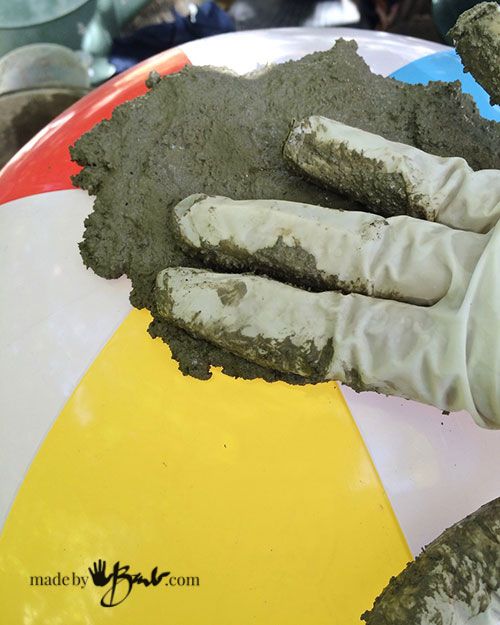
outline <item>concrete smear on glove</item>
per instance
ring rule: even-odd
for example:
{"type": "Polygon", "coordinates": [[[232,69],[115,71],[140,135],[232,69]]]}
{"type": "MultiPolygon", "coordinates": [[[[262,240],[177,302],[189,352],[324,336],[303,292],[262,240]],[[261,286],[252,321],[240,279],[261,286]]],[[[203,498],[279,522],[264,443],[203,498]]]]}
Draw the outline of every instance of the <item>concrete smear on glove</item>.
{"type": "Polygon", "coordinates": [[[86,220],[84,238],[80,248],[84,263],[105,279],[127,274],[132,281],[131,303],[138,308],[148,307],[155,317],[149,333],[167,342],[183,373],[206,379],[210,376],[210,365],[221,366],[228,375],[249,378],[280,379],[303,384],[302,377],[283,374],[248,362],[216,346],[193,337],[156,314],[154,298],[155,277],[160,270],[172,266],[202,266],[201,260],[181,247],[171,223],[172,208],[181,200],[194,192],[238,198],[272,198],[357,210],[362,207],[330,190],[320,188],[290,171],[282,158],[282,147],[293,121],[317,114],[444,156],[463,156],[474,169],[500,167],[500,125],[481,118],[470,96],[462,94],[458,83],[432,83],[428,86],[408,85],[372,74],[357,52],[355,42],[340,41],[330,51],[312,54],[299,61],[285,63],[244,78],[210,68],[189,67],[156,83],[148,94],[116,108],[111,119],[102,122],[77,142],[71,157],[85,168],[74,178],[75,184],[96,195],[93,213],[86,220]]]}
{"type": "MultiPolygon", "coordinates": [[[[335,143],[319,140],[317,130],[301,133],[300,142],[294,141],[294,131],[292,130],[284,146],[283,154],[288,163],[299,172],[306,172],[312,181],[343,193],[361,203],[368,209],[386,217],[403,214],[431,221],[435,221],[435,210],[431,208],[425,198],[415,192],[411,184],[402,173],[397,172],[389,173],[383,162],[366,156],[361,152],[348,148],[345,143],[335,143]]],[[[300,122],[299,127],[307,130],[311,128],[310,121],[300,122]]],[[[326,128],[321,123],[320,128],[326,132],[326,128]]]]}
{"type": "Polygon", "coordinates": [[[373,608],[360,617],[369,625],[399,625],[404,624],[441,625],[448,623],[496,623],[495,613],[500,603],[499,573],[500,569],[500,498],[491,502],[444,532],[424,550],[422,554],[399,575],[391,581],[375,602],[373,608]]]}
{"type": "MultiPolygon", "coordinates": [[[[199,321],[200,311],[188,317],[176,315],[176,298],[164,272],[160,272],[157,278],[156,307],[157,313],[161,318],[172,322],[195,336],[203,338],[237,356],[241,356],[257,364],[272,366],[276,371],[284,373],[295,371],[310,382],[320,382],[325,380],[333,355],[333,342],[330,338],[321,349],[311,340],[297,346],[289,336],[282,340],[267,337],[262,334],[252,335],[246,334],[244,330],[227,330],[223,321],[214,320],[210,325],[199,321]]],[[[207,280],[205,288],[214,290],[223,306],[235,307],[247,293],[247,287],[244,281],[236,278],[230,282],[215,284],[207,280]]]]}
{"type": "MultiPolygon", "coordinates": [[[[274,245],[259,249],[251,253],[229,240],[222,240],[217,246],[211,245],[202,240],[202,248],[193,248],[191,253],[202,261],[203,265],[213,269],[240,273],[251,271],[258,275],[263,275],[307,290],[320,292],[330,290],[334,290],[346,293],[358,293],[372,296],[374,290],[373,285],[370,281],[359,278],[351,281],[342,280],[336,275],[332,275],[318,268],[316,258],[298,243],[291,245],[286,244],[280,235],[274,245]]],[[[399,293],[391,291],[377,296],[395,299],[403,299],[399,293]]]]}
{"type": "Polygon", "coordinates": [[[463,13],[449,33],[462,60],[465,70],[471,73],[477,81],[490,95],[491,105],[500,104],[500,6],[495,2],[484,2],[463,13]]]}

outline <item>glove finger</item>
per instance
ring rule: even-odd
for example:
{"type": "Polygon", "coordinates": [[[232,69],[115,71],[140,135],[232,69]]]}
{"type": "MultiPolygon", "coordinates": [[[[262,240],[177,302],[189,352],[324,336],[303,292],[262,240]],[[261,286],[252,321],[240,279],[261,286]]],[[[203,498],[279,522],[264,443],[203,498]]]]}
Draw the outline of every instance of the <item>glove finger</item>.
{"type": "Polygon", "coordinates": [[[237,201],[217,196],[192,195],[174,207],[174,219],[182,240],[207,256],[210,264],[232,271],[256,271],[293,284],[315,290],[339,290],[430,306],[446,295],[453,281],[463,290],[488,239],[483,235],[450,229],[442,225],[402,216],[387,219],[367,213],[344,211],[284,201],[268,200],[247,200],[237,201]]]}
{"type": "Polygon", "coordinates": [[[491,105],[500,104],[500,77],[498,69],[500,65],[500,9],[498,3],[492,2],[482,2],[478,4],[472,2],[473,6],[461,14],[457,22],[449,32],[448,37],[452,40],[461,59],[466,72],[470,72],[490,96],[491,105]]]}
{"type": "Polygon", "coordinates": [[[320,116],[312,116],[300,122],[290,133],[283,150],[284,157],[295,167],[316,181],[333,188],[366,205],[369,209],[384,215],[404,214],[461,229],[481,233],[490,231],[500,218],[500,170],[473,171],[464,159],[455,157],[444,158],[426,153],[414,147],[386,140],[382,137],[320,116]]]}
{"type": "Polygon", "coordinates": [[[394,301],[375,299],[356,294],[344,295],[332,292],[312,293],[258,276],[214,273],[192,268],[168,268],[158,274],[156,300],[158,315],[188,331],[246,359],[276,370],[298,374],[311,381],[341,380],[357,390],[371,390],[418,400],[450,410],[466,407],[467,382],[453,364],[461,361],[459,343],[450,340],[435,316],[434,310],[394,301]]]}

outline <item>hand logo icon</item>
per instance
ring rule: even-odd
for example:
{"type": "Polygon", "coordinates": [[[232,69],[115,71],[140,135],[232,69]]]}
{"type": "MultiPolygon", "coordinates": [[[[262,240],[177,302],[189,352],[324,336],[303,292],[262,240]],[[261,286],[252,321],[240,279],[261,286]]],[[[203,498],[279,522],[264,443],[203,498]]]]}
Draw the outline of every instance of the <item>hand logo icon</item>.
{"type": "Polygon", "coordinates": [[[93,564],[93,570],[90,566],[88,569],[91,576],[93,582],[95,586],[104,586],[111,580],[112,574],[106,577],[106,561],[99,559],[97,563],[95,561],[93,564]]]}

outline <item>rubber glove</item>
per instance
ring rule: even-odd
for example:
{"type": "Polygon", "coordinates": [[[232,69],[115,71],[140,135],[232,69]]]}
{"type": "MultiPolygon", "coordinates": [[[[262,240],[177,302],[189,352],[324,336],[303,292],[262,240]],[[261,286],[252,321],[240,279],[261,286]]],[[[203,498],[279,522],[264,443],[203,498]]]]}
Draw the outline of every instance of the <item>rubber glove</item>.
{"type": "Polygon", "coordinates": [[[225,197],[190,196],[174,208],[174,222],[184,243],[205,257],[208,265],[230,270],[229,274],[189,268],[167,268],[157,278],[157,314],[190,332],[258,364],[303,376],[307,381],[338,380],[356,388],[417,400],[448,411],[466,409],[481,426],[500,428],[500,223],[500,171],[472,171],[463,159],[439,157],[321,117],[311,117],[296,125],[285,144],[284,156],[305,174],[364,203],[370,209],[389,217],[275,200],[234,201],[225,197]],[[246,270],[265,275],[244,275],[246,270]]]}
{"type": "Polygon", "coordinates": [[[490,96],[491,105],[500,104],[500,77],[498,68],[500,63],[500,6],[496,1],[477,4],[462,13],[453,27],[448,34],[448,38],[452,39],[466,71],[471,73],[479,84],[485,89],[490,96]]]}
{"type": "Polygon", "coordinates": [[[467,625],[498,625],[500,621],[500,498],[497,498],[446,530],[420,553],[399,575],[393,578],[375,601],[372,609],[360,616],[367,625],[467,625]]]}

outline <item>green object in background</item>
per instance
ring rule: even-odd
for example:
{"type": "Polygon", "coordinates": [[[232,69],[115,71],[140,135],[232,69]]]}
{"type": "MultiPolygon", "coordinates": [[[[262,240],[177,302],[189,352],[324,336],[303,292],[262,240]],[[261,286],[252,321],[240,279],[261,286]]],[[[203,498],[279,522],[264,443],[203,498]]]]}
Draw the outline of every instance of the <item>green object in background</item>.
{"type": "Polygon", "coordinates": [[[54,43],[66,46],[74,50],[80,49],[92,55],[94,61],[91,68],[91,79],[94,84],[101,82],[113,74],[115,69],[107,61],[106,57],[110,50],[113,37],[117,36],[121,27],[131,19],[149,0],[0,0],[0,57],[18,47],[33,43],[54,43]]]}
{"type": "Polygon", "coordinates": [[[35,43],[19,47],[0,58],[0,168],[35,134],[45,126],[55,117],[89,91],[90,84],[88,67],[82,54],[59,44],[47,43],[35,43]]]}
{"type": "Polygon", "coordinates": [[[57,44],[40,43],[19,47],[0,58],[0,95],[22,91],[45,88],[86,89],[90,87],[88,71],[79,53],[57,44]]]}
{"type": "Polygon", "coordinates": [[[91,21],[96,13],[97,5],[97,0],[15,0],[0,0],[0,57],[15,48],[32,43],[44,42],[64,45],[73,49],[80,49],[84,29],[91,21]]]}
{"type": "Polygon", "coordinates": [[[451,45],[453,45],[451,39],[447,36],[449,31],[455,24],[460,15],[465,11],[480,3],[482,0],[432,0],[432,6],[434,21],[442,37],[451,45]]]}

